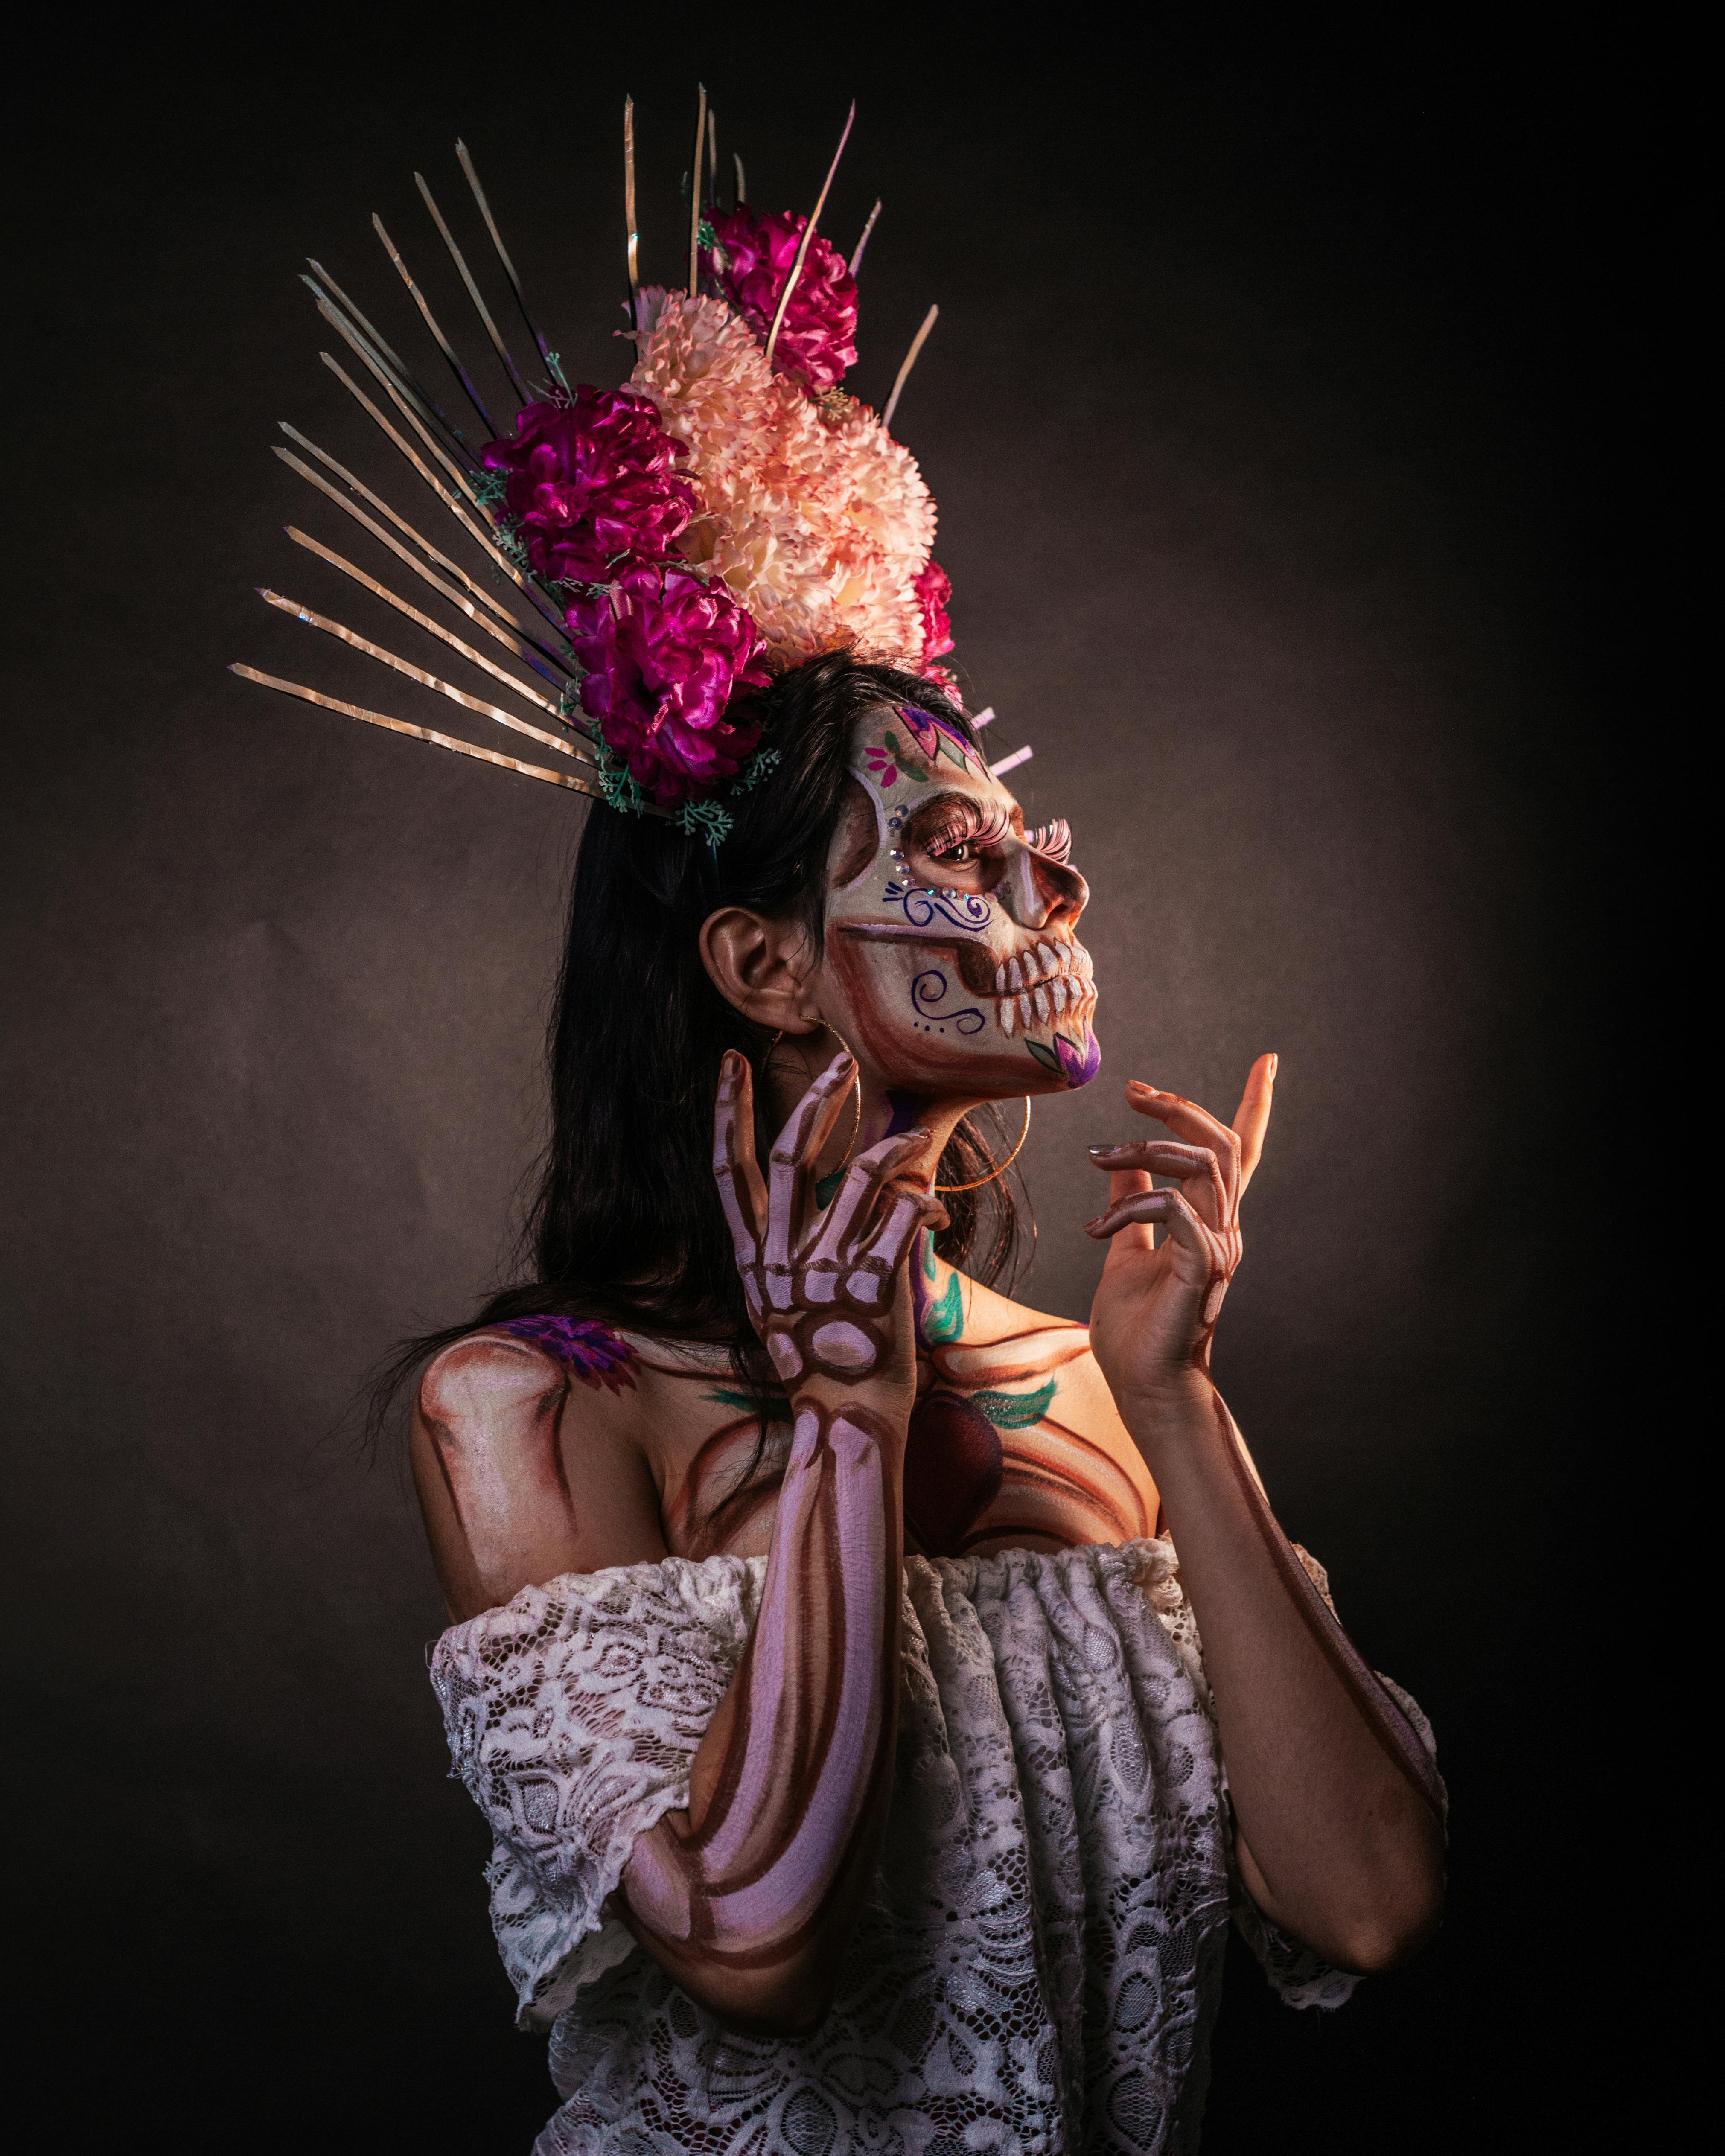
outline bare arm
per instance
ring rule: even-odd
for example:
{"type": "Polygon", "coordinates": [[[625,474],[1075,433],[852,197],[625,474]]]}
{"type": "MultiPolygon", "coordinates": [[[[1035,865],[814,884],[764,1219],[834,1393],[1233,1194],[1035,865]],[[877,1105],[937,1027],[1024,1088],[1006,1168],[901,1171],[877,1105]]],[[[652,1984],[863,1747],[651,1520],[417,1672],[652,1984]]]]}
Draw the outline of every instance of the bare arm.
{"type": "Polygon", "coordinates": [[[733,2025],[777,2033],[809,2029],[823,2019],[884,1830],[896,1726],[905,1440],[914,1388],[914,1329],[906,1257],[920,1229],[944,1217],[923,1188],[894,1183],[927,1142],[920,1131],[885,1142],[859,1158],[824,1216],[813,1204],[812,1170],[852,1081],[850,1059],[841,1056],[809,1091],[773,1150],[770,1193],[755,1167],[749,1071],[741,1057],[726,1058],[716,1114],[715,1165],[753,1317],[791,1397],[794,1430],[756,1625],[743,1661],[694,1758],[689,1806],[639,1839],[623,1880],[626,1922],[691,1994],[733,2025]]]}
{"type": "Polygon", "coordinates": [[[1092,1344],[1122,1416],[1158,1484],[1200,1630],[1239,1829],[1238,1851],[1246,1884],[1265,1913],[1338,1966],[1363,1971],[1389,1968],[1421,1944],[1441,1912],[1443,1841],[1437,1779],[1419,1738],[1323,1604],[1272,1514],[1227,1409],[1209,1379],[1209,1345],[1225,1289],[1241,1255],[1238,1202],[1260,1153],[1275,1065],[1267,1056],[1255,1065],[1232,1130],[1181,1097],[1134,1085],[1128,1101],[1178,1134],[1176,1142],[1143,1141],[1096,1152],[1096,1164],[1111,1172],[1111,1204],[1088,1231],[1112,1240],[1092,1315],[1092,1344]],[[1180,1178],[1179,1191],[1152,1189],[1153,1173],[1180,1178]],[[1160,1248],[1152,1248],[1155,1223],[1168,1231],[1160,1248]]]}

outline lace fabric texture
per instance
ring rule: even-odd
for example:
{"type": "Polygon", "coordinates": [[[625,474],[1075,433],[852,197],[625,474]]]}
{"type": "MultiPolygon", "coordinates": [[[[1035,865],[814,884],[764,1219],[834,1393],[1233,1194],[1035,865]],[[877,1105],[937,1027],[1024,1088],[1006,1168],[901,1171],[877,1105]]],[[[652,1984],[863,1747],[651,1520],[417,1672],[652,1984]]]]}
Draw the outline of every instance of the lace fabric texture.
{"type": "Polygon", "coordinates": [[[1354,1984],[1253,1910],[1231,1871],[1232,1830],[1198,1636],[1169,1543],[906,1562],[900,1738],[887,1841],[826,2022],[806,2039],[749,2039],[724,2030],[603,1912],[639,1834],[686,1800],[690,1760],[742,1653],[758,1601],[765,1559],[677,1560],[559,1578],[444,1635],[432,1659],[455,1767],[492,1827],[491,1918],[525,2026],[552,2025],[552,2076],[564,2102],[539,2138],[536,2156],[1022,2156],[1194,2149],[1226,1925],[1231,1912],[1290,2004],[1337,2005],[1354,1984]]]}

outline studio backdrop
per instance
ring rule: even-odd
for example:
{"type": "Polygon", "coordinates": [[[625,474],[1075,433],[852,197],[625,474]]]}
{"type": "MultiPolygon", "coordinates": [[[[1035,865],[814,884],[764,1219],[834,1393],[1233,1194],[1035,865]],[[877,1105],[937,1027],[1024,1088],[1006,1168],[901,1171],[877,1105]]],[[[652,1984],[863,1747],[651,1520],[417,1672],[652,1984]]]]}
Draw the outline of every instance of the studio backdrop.
{"type": "Polygon", "coordinates": [[[1510,2008],[1558,1943],[1527,1917],[1547,1861],[1517,1824],[1543,1805],[1564,1418],[1559,1132],[1529,1113],[1569,1029],[1573,793],[1586,720],[1566,582],[1573,524],[1553,366],[1568,306],[1565,217],[1518,90],[1441,50],[1196,51],[1147,21],[1108,49],[1002,50],[999,24],[888,25],[870,46],[764,13],[715,32],[598,33],[516,23],[439,56],[428,42],[291,44],[269,61],[193,38],[121,55],[47,116],[25,244],[34,475],[11,526],[6,1298],[12,1785],[30,1811],[13,1845],[52,2148],[119,2147],[145,2118],[174,2122],[178,2148],[524,2149],[552,2104],[541,2041],[516,2035],[485,1917],[483,1823],[448,1769],[424,1655],[445,1620],[396,1441],[367,1456],[352,1410],[366,1370],[405,1332],[456,1321],[511,1268],[519,1194],[543,1134],[541,1044],[583,803],[253,688],[230,660],[443,724],[254,595],[260,584],[350,619],[341,578],[286,542],[289,522],[341,544],[340,519],[270,454],[281,418],[364,472],[367,424],[317,357],[331,340],[297,272],[311,256],[428,366],[368,214],[398,233],[439,307],[461,305],[412,180],[456,199],[465,139],[571,382],[623,377],[621,105],[637,102],[644,279],[678,276],[697,80],[761,203],[809,208],[853,95],[858,121],[824,225],[846,248],[883,198],[862,276],[856,393],[879,405],[930,303],[941,311],[894,419],[938,500],[960,680],[1015,770],[1027,819],[1070,819],[1100,992],[1101,1078],[1038,1112],[1021,1163],[1037,1226],[1025,1301],[1082,1317],[1100,1265],[1086,1147],[1131,1134],[1120,1087],[1137,1075],[1231,1112],[1253,1056],[1280,1053],[1276,1113],[1217,1366],[1287,1528],[1325,1561],[1353,1636],[1430,1709],[1454,1800],[1450,1918],[1429,1953],[1331,2019],[1280,2008],[1244,1953],[1229,1965],[1207,2149],[1488,2147],[1479,2089],[1511,2119],[1535,2039],[1510,2008]]]}

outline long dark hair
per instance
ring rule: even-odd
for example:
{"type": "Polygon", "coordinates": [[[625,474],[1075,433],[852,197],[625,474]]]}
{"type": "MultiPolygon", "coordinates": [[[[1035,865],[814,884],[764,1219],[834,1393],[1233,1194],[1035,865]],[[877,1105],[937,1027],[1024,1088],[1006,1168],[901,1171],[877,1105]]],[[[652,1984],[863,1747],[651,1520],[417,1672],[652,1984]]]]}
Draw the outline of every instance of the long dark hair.
{"type": "MultiPolygon", "coordinates": [[[[783,673],[763,695],[766,738],[779,761],[757,788],[726,802],[736,824],[718,850],[659,820],[593,808],[578,848],[562,967],[547,1040],[552,1127],[521,1241],[524,1278],[494,1294],[465,1322],[403,1342],[374,1376],[369,1424],[375,1436],[407,1378],[425,1361],[475,1328],[551,1312],[600,1321],[651,1335],[726,1343],[739,1379],[765,1404],[775,1388],[751,1324],[711,1168],[712,1109],[721,1054],[737,1049],[754,1066],[761,1157],[773,1137],[762,1068],[773,1037],[726,1003],[706,974],[696,943],[701,923],[718,907],[734,905],[802,924],[817,952],[824,942],[826,863],[845,799],[854,725],[867,707],[884,702],[917,706],[977,740],[963,715],[929,682],[836,651],[783,673]]],[[[992,1284],[1016,1252],[1018,1213],[1004,1178],[945,1199],[951,1222],[936,1242],[940,1255],[992,1284]]],[[[943,1151],[936,1181],[951,1185],[986,1175],[1007,1147],[996,1132],[992,1152],[965,1119],[943,1151]]]]}

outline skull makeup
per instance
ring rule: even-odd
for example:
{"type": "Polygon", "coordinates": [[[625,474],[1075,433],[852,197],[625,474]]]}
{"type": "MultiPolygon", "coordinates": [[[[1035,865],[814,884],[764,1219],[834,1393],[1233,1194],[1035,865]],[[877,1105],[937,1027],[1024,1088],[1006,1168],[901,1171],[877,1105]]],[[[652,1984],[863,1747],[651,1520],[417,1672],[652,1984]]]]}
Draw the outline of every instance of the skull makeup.
{"type": "Polygon", "coordinates": [[[958,730],[915,707],[880,706],[861,725],[853,753],[854,791],[829,861],[826,964],[841,990],[860,1051],[893,1086],[918,1093],[999,1098],[1077,1087],[1095,1076],[1101,1056],[1091,1024],[1096,1001],[1091,960],[1075,932],[1089,895],[1083,877],[1067,865],[1071,834],[1063,822],[1024,834],[1022,811],[958,730]]]}

